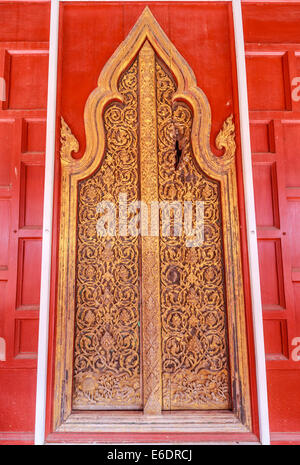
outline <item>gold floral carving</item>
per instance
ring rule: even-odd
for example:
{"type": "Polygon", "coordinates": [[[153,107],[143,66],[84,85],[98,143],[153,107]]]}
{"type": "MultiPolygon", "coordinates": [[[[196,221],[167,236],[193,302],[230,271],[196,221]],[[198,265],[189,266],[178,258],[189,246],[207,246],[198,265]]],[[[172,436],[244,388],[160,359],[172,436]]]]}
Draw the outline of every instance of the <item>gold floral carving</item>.
{"type": "Polygon", "coordinates": [[[79,144],[77,140],[73,134],[72,133],[69,127],[65,121],[63,117],[61,117],[60,144],[61,142],[60,154],[62,162],[63,161],[68,161],[71,157],[72,152],[78,152],[79,148],[79,144]]]}
{"type": "MultiPolygon", "coordinates": [[[[161,341],[160,293],[159,258],[159,237],[146,235],[142,237],[141,247],[142,251],[142,291],[143,347],[144,375],[143,379],[144,397],[144,411],[147,415],[160,413],[162,408],[161,401],[162,396],[161,341]]],[[[156,95],[156,85],[155,52],[147,40],[139,53],[139,90],[140,140],[140,156],[141,200],[147,204],[158,199],[157,132],[156,124],[157,114],[155,95],[156,95]]]]}
{"type": "Polygon", "coordinates": [[[232,114],[224,121],[222,129],[219,132],[216,138],[216,147],[220,150],[224,149],[225,151],[222,159],[231,159],[234,157],[236,149],[235,138],[235,128],[233,120],[233,116],[232,114]]]}
{"type": "Polygon", "coordinates": [[[207,98],[197,84],[192,70],[167,37],[147,7],[132,30],[107,63],[100,74],[97,87],[88,98],[84,114],[86,137],[86,150],[82,158],[75,160],[70,154],[75,145],[66,126],[62,126],[62,148],[61,203],[56,341],[55,390],[53,424],[56,431],[204,431],[216,424],[215,431],[247,431],[251,426],[250,402],[236,179],[234,129],[232,117],[227,120],[216,141],[217,147],[225,149],[225,155],[217,158],[210,150],[211,111],[207,98]],[[164,237],[161,228],[158,237],[113,237],[109,240],[97,237],[95,210],[100,200],[114,201],[124,187],[129,200],[204,200],[206,224],[204,246],[187,249],[183,243],[184,237],[164,237]],[[105,415],[105,409],[133,410],[121,418],[105,415]],[[197,410],[190,416],[184,412],[160,415],[162,410],[192,410],[197,410]],[[96,411],[87,416],[81,409],[102,410],[100,417],[96,411]],[[216,409],[207,422],[204,410],[216,409]],[[133,412],[139,409],[147,415],[133,412]]]}
{"type": "Polygon", "coordinates": [[[78,197],[76,291],[75,332],[73,388],[72,404],[74,409],[117,409],[124,408],[139,409],[142,405],[140,374],[139,305],[140,299],[138,276],[139,272],[139,250],[137,237],[116,235],[107,237],[97,236],[97,221],[99,217],[97,206],[102,200],[113,201],[117,206],[120,194],[126,194],[128,201],[132,202],[138,199],[137,114],[138,99],[137,78],[137,60],[122,76],[117,88],[126,102],[122,107],[117,103],[109,104],[103,115],[107,146],[106,153],[101,166],[94,174],[78,183],[78,197]]]}
{"type": "Polygon", "coordinates": [[[186,247],[187,236],[184,232],[178,237],[160,235],[161,303],[162,332],[163,410],[216,409],[227,409],[231,407],[229,362],[228,357],[225,291],[221,211],[220,183],[209,178],[197,166],[194,160],[190,137],[193,119],[189,106],[179,102],[172,106],[172,98],[176,91],[176,86],[170,74],[157,61],[157,98],[158,132],[159,197],[161,201],[169,200],[182,202],[190,200],[204,202],[204,243],[200,246],[190,248],[186,247]],[[184,143],[180,164],[174,169],[175,160],[172,124],[176,129],[184,143]]]}

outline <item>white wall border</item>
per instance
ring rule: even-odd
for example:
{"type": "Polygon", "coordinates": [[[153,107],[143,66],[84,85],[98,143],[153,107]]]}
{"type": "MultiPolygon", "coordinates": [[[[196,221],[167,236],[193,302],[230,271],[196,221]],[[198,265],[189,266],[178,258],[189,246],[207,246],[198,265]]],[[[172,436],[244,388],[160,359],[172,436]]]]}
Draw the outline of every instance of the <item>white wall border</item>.
{"type": "Polygon", "coordinates": [[[265,445],[270,444],[269,420],[267,388],[266,369],[263,326],[259,267],[255,210],[251,151],[249,117],[245,55],[245,49],[242,16],[241,0],[232,0],[237,71],[241,138],[243,175],[248,247],[250,282],[251,288],[252,310],[255,352],[256,373],[260,438],[261,443],[265,445]]]}
{"type": "MultiPolygon", "coordinates": [[[[252,169],[247,88],[243,29],[241,5],[241,0],[199,0],[197,1],[232,2],[236,55],[239,103],[242,155],[248,247],[251,291],[255,352],[260,438],[261,444],[270,444],[269,420],[264,342],[258,256],[255,211],[252,169]]],[[[51,266],[52,234],[53,200],[55,143],[56,106],[59,9],[60,0],[51,0],[49,54],[47,116],[45,178],[43,228],[41,285],[39,332],[36,399],[35,430],[35,445],[45,444],[46,395],[47,391],[47,376],[49,313],[51,266]]],[[[65,3],[72,1],[83,1],[81,0],[64,0],[65,3]]],[[[155,0],[148,0],[149,4],[155,0]]]]}
{"type": "Polygon", "coordinates": [[[44,200],[43,219],[42,257],[41,276],[40,309],[39,328],[38,351],[37,377],[36,400],[35,425],[35,445],[41,445],[45,443],[45,437],[46,402],[47,384],[48,335],[49,329],[49,312],[51,269],[52,231],[53,207],[54,168],[55,150],[56,102],[57,78],[58,35],[59,15],[59,0],[51,0],[50,25],[49,52],[48,84],[47,113],[46,145],[45,164],[44,200]]]}

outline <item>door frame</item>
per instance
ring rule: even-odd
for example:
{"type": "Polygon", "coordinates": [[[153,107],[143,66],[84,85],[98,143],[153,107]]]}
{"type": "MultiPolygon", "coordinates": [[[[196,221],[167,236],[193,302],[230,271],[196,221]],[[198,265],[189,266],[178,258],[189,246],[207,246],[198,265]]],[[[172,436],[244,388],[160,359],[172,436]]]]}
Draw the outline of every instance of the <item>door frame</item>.
{"type": "MultiPolygon", "coordinates": [[[[270,444],[270,438],[268,414],[267,387],[261,299],[255,211],[252,170],[247,87],[245,58],[241,0],[198,0],[198,2],[216,2],[231,3],[232,7],[234,30],[240,123],[241,144],[246,221],[250,284],[252,305],[252,319],[254,340],[257,394],[260,444],[270,444]]],[[[48,88],[45,176],[42,257],[40,310],[37,379],[35,433],[35,444],[45,444],[45,431],[47,396],[47,379],[50,295],[51,285],[51,268],[53,213],[54,174],[57,80],[57,68],[59,21],[59,8],[61,0],[51,0],[48,88]]],[[[64,2],[75,2],[81,0],[64,0],[64,2]]],[[[87,0],[87,4],[93,0],[87,0]]],[[[129,0],[134,2],[139,0],[129,0]]]]}

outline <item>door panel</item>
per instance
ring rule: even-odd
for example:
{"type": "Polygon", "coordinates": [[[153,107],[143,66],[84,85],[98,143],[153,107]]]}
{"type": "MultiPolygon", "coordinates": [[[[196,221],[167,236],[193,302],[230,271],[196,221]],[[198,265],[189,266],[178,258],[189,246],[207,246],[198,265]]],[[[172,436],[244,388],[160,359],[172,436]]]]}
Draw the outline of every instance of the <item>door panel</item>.
{"type": "MultiPolygon", "coordinates": [[[[79,189],[77,256],[78,275],[77,282],[77,307],[75,345],[75,382],[73,396],[73,408],[143,408],[141,387],[147,391],[148,377],[141,381],[141,358],[140,327],[144,349],[144,360],[147,364],[147,353],[155,348],[155,320],[145,302],[148,294],[152,305],[160,308],[157,324],[163,333],[159,338],[159,364],[155,368],[164,410],[227,408],[231,406],[228,360],[225,290],[220,200],[220,187],[218,182],[210,179],[195,165],[190,139],[193,119],[190,109],[184,104],[173,108],[172,99],[177,87],[172,77],[159,62],[151,46],[149,46],[147,61],[152,57],[153,64],[150,70],[154,77],[152,92],[156,94],[157,141],[154,133],[153,145],[158,149],[153,155],[153,175],[149,173],[149,161],[143,159],[143,144],[147,144],[149,133],[142,123],[152,89],[142,87],[143,77],[141,70],[144,48],[136,60],[121,78],[118,89],[126,104],[112,103],[104,112],[105,133],[107,148],[101,167],[93,176],[80,182],[79,189]],[[143,201],[149,208],[149,200],[165,202],[205,201],[205,246],[186,247],[188,236],[183,232],[179,238],[160,229],[159,239],[143,237],[139,240],[133,230],[133,236],[97,237],[95,233],[99,225],[97,213],[99,201],[113,201],[117,204],[120,195],[125,195],[127,202],[143,201]],[[173,125],[178,129],[185,140],[184,152],[177,168],[175,159],[173,125]],[[153,280],[153,271],[158,277],[153,280]]],[[[131,220],[127,228],[135,226],[131,220]]]]}
{"type": "Polygon", "coordinates": [[[157,63],[157,81],[156,90],[158,121],[158,189],[160,202],[204,202],[204,235],[202,244],[189,247],[189,235],[183,231],[178,231],[179,237],[174,236],[176,226],[181,226],[181,217],[177,219],[178,211],[174,211],[173,235],[166,235],[161,230],[159,242],[161,287],[160,296],[162,335],[162,344],[163,410],[213,409],[227,409],[231,407],[230,379],[227,339],[227,320],[225,280],[223,274],[224,267],[222,231],[221,195],[219,182],[208,177],[197,164],[194,158],[191,142],[191,133],[193,122],[192,112],[188,106],[180,103],[173,107],[172,99],[177,89],[169,74],[157,63]],[[166,137],[172,126],[172,122],[182,139],[182,152],[177,163],[172,136],[166,137]],[[166,107],[170,111],[165,115],[166,107]]]}
{"type": "MultiPolygon", "coordinates": [[[[300,406],[299,399],[295,397],[296,387],[300,380],[299,361],[293,355],[293,351],[297,352],[298,338],[300,333],[299,320],[299,271],[300,264],[298,227],[300,219],[300,166],[299,161],[300,105],[297,88],[299,74],[300,32],[299,34],[300,8],[296,3],[292,5],[260,5],[248,4],[243,6],[246,47],[246,60],[250,106],[250,120],[252,128],[252,153],[260,267],[268,384],[268,390],[271,432],[291,432],[290,437],[293,441],[293,432],[299,431],[300,406]]],[[[281,436],[277,434],[273,439],[280,440],[281,436]]]]}
{"type": "Polygon", "coordinates": [[[50,4],[46,2],[2,2],[0,6],[0,65],[1,87],[0,114],[0,297],[0,336],[5,342],[5,349],[1,350],[0,365],[0,429],[1,440],[32,442],[34,428],[37,354],[41,257],[44,164],[47,90],[48,52],[50,4]]]}
{"type": "MultiPolygon", "coordinates": [[[[70,89],[64,87],[70,76],[61,82],[58,108],[60,120],[61,194],[56,336],[54,428],[59,431],[77,431],[85,425],[88,431],[104,431],[112,427],[110,415],[102,416],[101,425],[97,420],[97,410],[131,410],[130,416],[115,416],[115,428],[136,428],[128,422],[131,417],[145,432],[150,426],[148,415],[155,415],[153,428],[168,428],[171,417],[160,416],[163,410],[185,410],[184,416],[176,416],[176,427],[179,431],[185,420],[198,430],[201,416],[189,416],[188,410],[204,411],[216,409],[215,423],[222,424],[222,410],[228,411],[230,428],[249,428],[251,423],[243,286],[241,264],[235,157],[236,148],[233,115],[228,114],[230,100],[226,100],[226,116],[215,140],[215,155],[210,149],[211,112],[206,96],[197,86],[193,71],[165,34],[149,9],[144,9],[135,26],[102,69],[97,87],[88,97],[84,111],[86,140],[82,143],[81,133],[73,129],[81,123],[65,116],[61,110],[69,99],[70,89]],[[204,242],[188,243],[200,238],[185,229],[183,234],[174,231],[180,227],[176,210],[171,215],[171,234],[165,230],[164,211],[160,211],[156,232],[149,235],[136,233],[136,218],[132,209],[128,224],[120,226],[131,229],[129,234],[112,233],[108,240],[101,235],[106,223],[114,229],[107,217],[103,223],[101,202],[116,205],[121,195],[130,201],[140,201],[147,206],[160,202],[173,208],[180,203],[195,201],[204,203],[204,242]],[[96,411],[86,419],[82,410],[96,411]],[[147,416],[133,415],[135,410],[141,410],[147,416]],[[73,335],[75,339],[75,354],[73,350],[73,335]]],[[[67,60],[60,61],[60,73],[65,73],[67,60]]],[[[71,106],[65,106],[68,117],[74,102],[74,93],[71,106]]],[[[169,32],[172,24],[171,5],[169,9],[169,32]]],[[[61,25],[70,12],[68,3],[61,25]]],[[[115,212],[120,223],[120,203],[115,212]]],[[[65,47],[60,50],[60,58],[68,51],[65,47]]],[[[154,5],[160,15],[164,9],[154,5]]],[[[92,20],[88,13],[86,23],[92,20]]]]}
{"type": "Polygon", "coordinates": [[[141,319],[140,308],[141,302],[139,276],[140,250],[138,237],[116,234],[97,236],[100,226],[98,221],[104,212],[99,209],[100,202],[118,202],[119,196],[126,195],[129,202],[137,201],[139,197],[138,152],[139,148],[137,116],[138,112],[137,61],[122,76],[118,88],[125,104],[111,103],[105,111],[103,115],[107,148],[101,167],[93,175],[79,183],[78,227],[77,248],[77,299],[76,306],[73,408],[110,409],[138,409],[142,407],[142,388],[140,358],[140,323],[141,319]]]}

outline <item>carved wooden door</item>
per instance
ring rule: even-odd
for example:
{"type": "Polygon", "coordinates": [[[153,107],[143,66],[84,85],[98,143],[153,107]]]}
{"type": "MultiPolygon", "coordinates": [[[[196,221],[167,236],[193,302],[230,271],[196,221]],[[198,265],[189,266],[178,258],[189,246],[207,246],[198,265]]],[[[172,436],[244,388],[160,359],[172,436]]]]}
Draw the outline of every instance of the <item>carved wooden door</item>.
{"type": "MultiPolygon", "coordinates": [[[[82,420],[81,411],[130,411],[130,415],[154,416],[161,429],[162,412],[221,410],[233,411],[244,425],[250,425],[248,380],[236,192],[234,127],[232,115],[228,117],[216,141],[220,149],[226,149],[223,157],[216,157],[209,148],[210,108],[205,95],[197,86],[193,72],[162,30],[147,7],[133,29],[102,70],[97,87],[88,99],[85,109],[86,151],[82,158],[74,159],[71,153],[78,150],[78,144],[67,123],[61,118],[61,211],[57,329],[56,388],[54,423],[56,428],[76,429],[81,421],[101,430],[112,418],[101,413],[101,426],[95,427],[96,420],[82,420]],[[198,218],[196,205],[202,205],[201,235],[195,227],[198,218]],[[167,211],[170,222],[164,222],[167,211]]],[[[174,417],[167,421],[178,422],[187,421],[185,417],[174,417]]],[[[147,420],[137,416],[135,421],[146,426],[147,420]]]]}
{"type": "MultiPolygon", "coordinates": [[[[141,408],[152,413],[167,409],[230,408],[230,398],[223,271],[220,192],[218,183],[204,175],[195,163],[190,142],[192,122],[192,113],[187,104],[172,101],[177,89],[174,78],[159,59],[149,41],[145,41],[133,62],[121,76],[117,86],[123,102],[112,102],[104,111],[106,150],[101,167],[92,175],[79,183],[78,196],[77,265],[73,407],[78,408],[141,408]],[[130,203],[141,199],[147,206],[154,201],[180,201],[205,200],[206,231],[203,246],[187,247],[185,236],[165,235],[163,229],[158,236],[146,235],[139,238],[134,234],[121,234],[120,227],[113,235],[97,236],[97,207],[101,201],[111,201],[117,204],[121,195],[130,203]],[[184,145],[178,166],[176,166],[176,128],[184,145]]],[[[116,215],[121,220],[120,204],[116,215]]]]}

